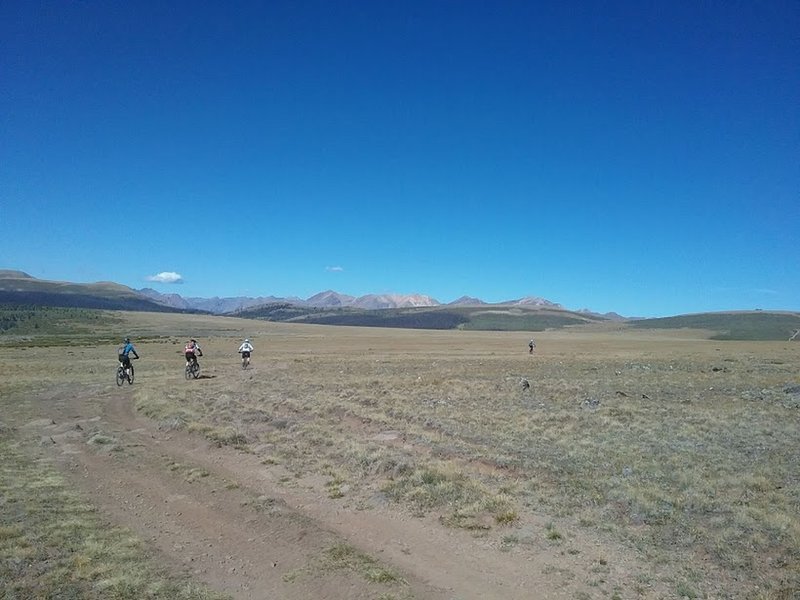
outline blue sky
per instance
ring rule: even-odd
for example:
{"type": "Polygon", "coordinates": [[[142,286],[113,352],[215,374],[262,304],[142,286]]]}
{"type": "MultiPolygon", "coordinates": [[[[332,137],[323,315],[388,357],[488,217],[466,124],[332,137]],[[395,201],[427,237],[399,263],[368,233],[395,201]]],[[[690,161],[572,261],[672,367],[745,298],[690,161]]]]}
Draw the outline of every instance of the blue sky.
{"type": "Polygon", "coordinates": [[[424,292],[446,303],[466,293],[492,302],[534,295],[577,308],[644,316],[749,308],[800,310],[800,2],[443,2],[45,2],[9,0],[0,4],[0,268],[17,268],[41,278],[87,282],[107,280],[191,296],[294,295],[305,297],[330,288],[347,294],[424,292]],[[182,284],[153,283],[145,279],[164,272],[180,273],[182,284]]]}

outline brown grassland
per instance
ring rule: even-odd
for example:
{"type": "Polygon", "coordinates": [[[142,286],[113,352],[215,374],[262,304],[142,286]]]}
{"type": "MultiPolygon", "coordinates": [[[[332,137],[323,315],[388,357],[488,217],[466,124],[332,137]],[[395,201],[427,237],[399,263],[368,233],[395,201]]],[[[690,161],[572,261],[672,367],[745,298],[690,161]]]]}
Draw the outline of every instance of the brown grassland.
{"type": "MultiPolygon", "coordinates": [[[[710,341],[705,331],[635,329],[609,324],[536,333],[537,351],[529,356],[526,332],[422,331],[280,324],[219,317],[139,313],[106,313],[101,319],[0,338],[0,424],[4,461],[0,515],[1,577],[8,586],[0,598],[53,597],[71,581],[75,597],[160,597],[211,598],[235,591],[157,568],[156,550],[126,530],[103,527],[102,515],[90,509],[92,498],[81,495],[24,432],[42,408],[25,405],[44,394],[79,394],[82,387],[129,404],[163,431],[179,431],[207,442],[214,452],[237,452],[257,462],[279,487],[318,496],[318,501],[346,514],[400,515],[450,537],[455,551],[540,569],[532,574],[574,598],[748,598],[790,600],[800,596],[800,343],[710,341]],[[140,352],[134,385],[118,389],[114,383],[116,340],[129,333],[140,352]],[[199,338],[205,353],[200,380],[184,381],[180,351],[188,335],[199,338]],[[235,348],[248,335],[255,346],[250,370],[241,371],[235,348]],[[59,560],[60,576],[29,566],[59,560]],[[56,495],[60,509],[75,513],[52,517],[56,495]],[[70,523],[66,534],[47,519],[70,523]],[[122,573],[142,573],[121,583],[122,573]]],[[[375,586],[374,599],[421,597],[402,582],[409,569],[378,561],[369,546],[334,543],[307,565],[282,574],[285,586],[312,577],[332,561],[342,563],[375,586]]],[[[495,598],[518,597],[498,586],[495,598]]],[[[472,597],[467,589],[451,597],[472,597]]],[[[248,487],[245,479],[228,485],[248,487]]]]}

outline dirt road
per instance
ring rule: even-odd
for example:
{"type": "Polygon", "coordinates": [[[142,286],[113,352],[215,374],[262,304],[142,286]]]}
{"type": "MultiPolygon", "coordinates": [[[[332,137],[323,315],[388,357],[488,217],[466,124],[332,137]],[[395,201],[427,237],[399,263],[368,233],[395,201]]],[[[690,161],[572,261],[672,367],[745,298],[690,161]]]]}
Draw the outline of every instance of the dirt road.
{"type": "Polygon", "coordinates": [[[343,510],[341,504],[309,488],[281,485],[285,475],[277,466],[265,467],[255,456],[227,447],[213,447],[206,439],[179,431],[160,431],[152,421],[138,416],[132,408],[132,388],[58,388],[40,393],[36,402],[41,418],[28,423],[23,430],[45,448],[112,523],[126,525],[152,546],[162,563],[187,572],[212,587],[242,599],[291,598],[559,598],[574,597],[574,581],[558,563],[578,559],[548,554],[500,552],[463,531],[451,529],[398,512],[378,501],[368,510],[343,510]]]}

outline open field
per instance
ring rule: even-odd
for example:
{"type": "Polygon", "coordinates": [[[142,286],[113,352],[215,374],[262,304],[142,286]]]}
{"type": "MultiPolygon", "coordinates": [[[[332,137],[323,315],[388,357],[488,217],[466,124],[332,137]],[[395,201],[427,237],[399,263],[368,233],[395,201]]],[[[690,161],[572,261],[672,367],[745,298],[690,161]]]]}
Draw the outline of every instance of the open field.
{"type": "MultiPolygon", "coordinates": [[[[350,328],[276,323],[206,316],[144,313],[104,313],[37,327],[0,338],[0,387],[3,439],[19,467],[2,475],[3,496],[16,489],[17,502],[0,504],[1,577],[49,585],[26,565],[18,540],[47,524],[19,517],[37,496],[24,499],[23,472],[62,473],[64,493],[76,494],[136,542],[136,551],[173,573],[172,590],[189,580],[233,597],[330,598],[796,598],[800,583],[800,343],[713,341],[703,330],[635,329],[608,324],[536,333],[536,354],[527,354],[527,333],[350,328]],[[115,339],[131,334],[141,355],[133,386],[114,385],[115,339]],[[180,351],[187,335],[199,338],[204,350],[201,379],[184,381],[180,351]],[[241,371],[235,349],[246,334],[256,346],[251,370],[241,371]]],[[[95,560],[55,533],[49,545],[24,552],[63,553],[60,561],[95,560]]],[[[112,565],[98,575],[87,566],[80,584],[100,597],[112,565]]]]}

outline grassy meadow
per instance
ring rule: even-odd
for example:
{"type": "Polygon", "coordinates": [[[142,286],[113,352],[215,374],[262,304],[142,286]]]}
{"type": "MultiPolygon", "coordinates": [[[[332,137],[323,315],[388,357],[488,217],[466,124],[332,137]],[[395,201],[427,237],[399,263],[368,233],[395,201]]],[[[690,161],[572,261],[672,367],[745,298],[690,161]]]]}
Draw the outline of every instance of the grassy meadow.
{"type": "MultiPolygon", "coordinates": [[[[536,333],[536,353],[528,355],[526,332],[437,331],[288,324],[191,315],[88,312],[69,325],[69,319],[39,317],[37,328],[0,335],[0,391],[4,404],[33,387],[106,381],[113,387],[116,343],[129,334],[140,352],[133,393],[136,409],[165,428],[184,429],[206,437],[212,444],[234,446],[259,457],[265,469],[281,470],[285,486],[309,486],[320,481],[325,494],[348,510],[394,509],[467,533],[496,551],[517,554],[546,550],[566,555],[586,552],[589,540],[624,549],[637,584],[625,589],[613,586],[603,574],[619,554],[610,552],[593,573],[575,574],[592,581],[596,597],[752,598],[782,600],[797,598],[800,578],[800,343],[711,340],[704,330],[647,329],[605,324],[536,333]],[[201,379],[184,381],[181,348],[188,335],[198,338],[205,353],[201,379]],[[243,336],[249,336],[256,347],[251,370],[241,371],[236,350],[243,336]]],[[[48,524],[44,514],[28,522],[7,501],[0,509],[0,541],[6,571],[21,559],[18,541],[48,524]]],[[[42,466],[19,455],[3,473],[4,496],[17,489],[25,471],[49,479],[42,466]]]]}

